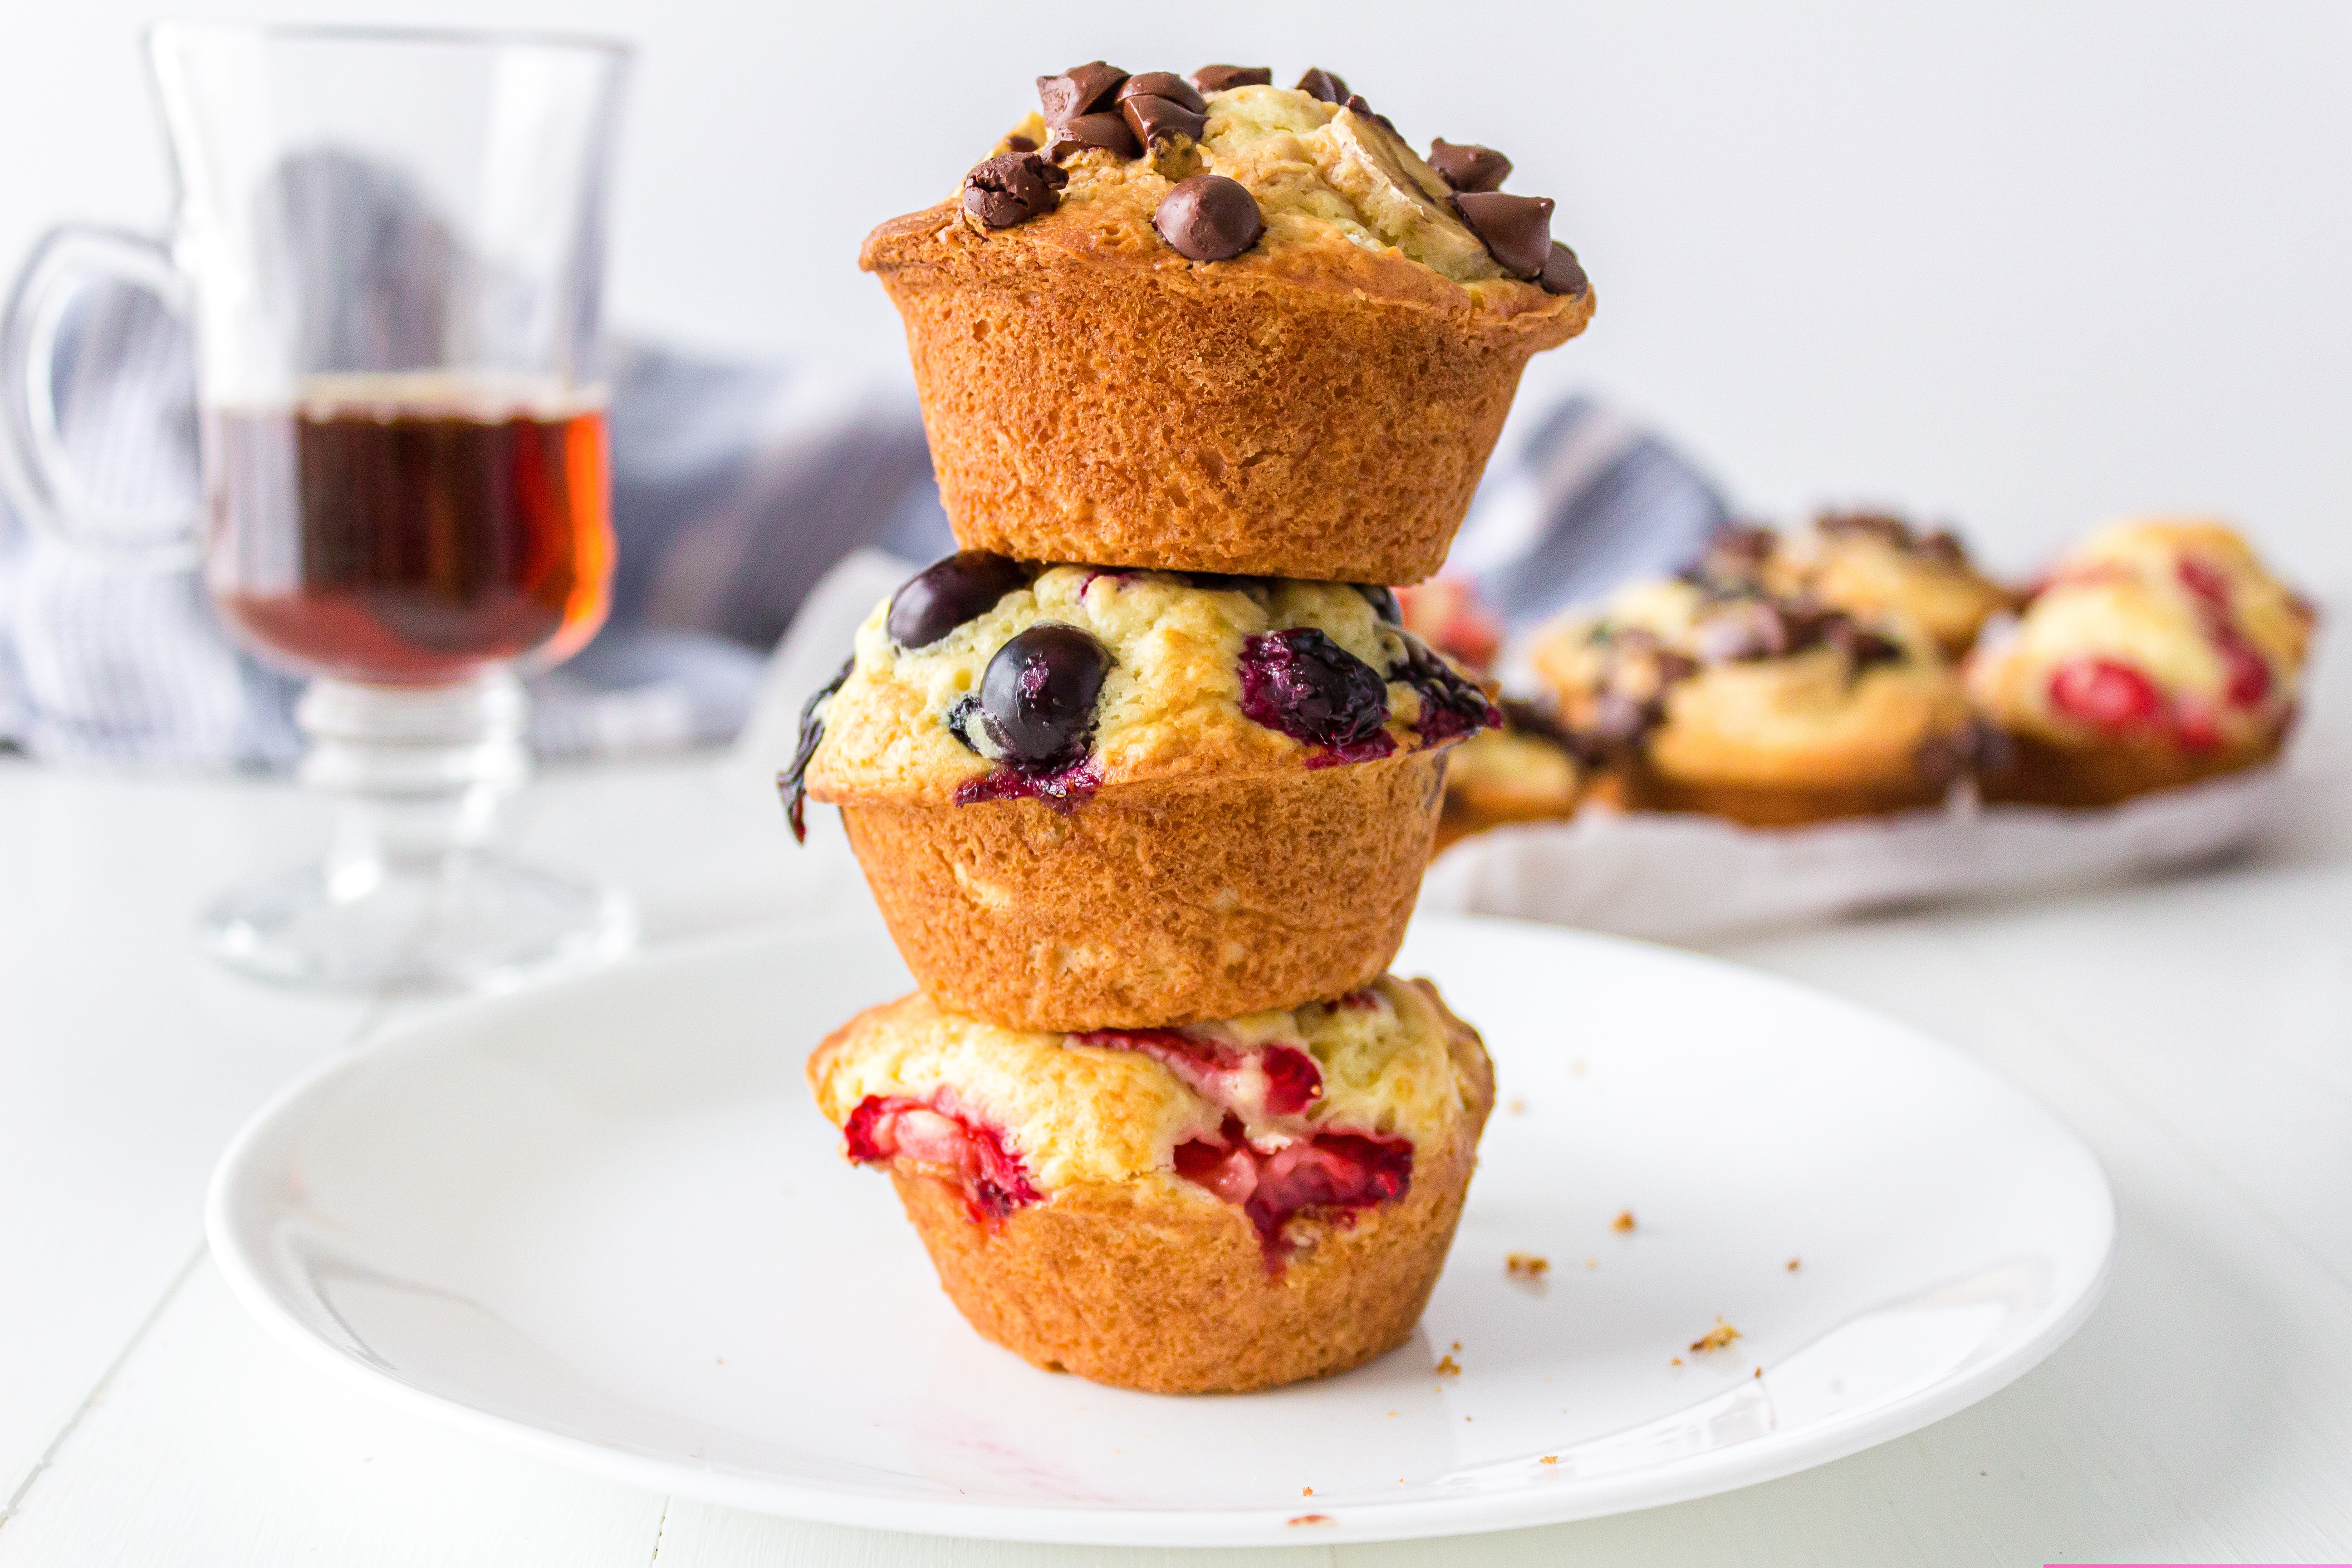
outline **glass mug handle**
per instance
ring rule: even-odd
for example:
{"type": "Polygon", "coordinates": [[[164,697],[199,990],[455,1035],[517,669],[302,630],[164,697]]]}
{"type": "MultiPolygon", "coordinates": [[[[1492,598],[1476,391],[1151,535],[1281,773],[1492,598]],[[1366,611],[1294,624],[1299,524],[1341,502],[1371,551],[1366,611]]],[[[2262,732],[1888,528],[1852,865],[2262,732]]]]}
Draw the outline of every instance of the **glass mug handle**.
{"type": "Polygon", "coordinates": [[[73,468],[59,435],[54,389],[55,357],[64,313],[78,284],[93,279],[115,280],[153,294],[171,313],[185,319],[190,302],[189,283],[163,243],[146,236],[93,225],[68,224],[51,229],[34,247],[0,315],[0,477],[20,514],[76,547],[131,567],[167,568],[189,565],[196,557],[199,509],[192,505],[142,511],[113,511],[98,505],[73,468]]]}

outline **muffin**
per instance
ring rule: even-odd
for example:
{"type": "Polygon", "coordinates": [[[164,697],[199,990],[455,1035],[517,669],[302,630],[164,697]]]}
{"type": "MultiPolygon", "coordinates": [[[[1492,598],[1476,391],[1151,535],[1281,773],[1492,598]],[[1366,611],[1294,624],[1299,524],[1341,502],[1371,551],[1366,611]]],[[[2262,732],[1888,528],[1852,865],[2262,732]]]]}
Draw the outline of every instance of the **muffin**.
{"type": "Polygon", "coordinates": [[[2303,664],[2315,618],[2310,606],[2268,574],[2242,539],[2221,523],[2195,520],[2144,519],[2110,526],[2063,558],[2016,622],[1989,632],[1966,668],[1967,689],[1981,713],[2008,738],[2006,761],[1983,780],[1990,799],[2090,807],[2245,768],[2275,756],[2294,718],[2303,664]]]}
{"type": "Polygon", "coordinates": [[[1475,1033],[1448,1013],[1431,984],[1385,977],[1334,999],[1187,1027],[1072,1034],[1025,1032],[946,1012],[920,994],[862,1013],[812,1054],[806,1074],[822,1112],[842,1130],[848,1158],[887,1168],[948,1294],[975,1331],[1039,1366],[1151,1393],[1252,1390],[1344,1371],[1405,1342],[1443,1266],[1472,1172],[1476,1142],[1493,1100],[1491,1067],[1475,1033]]]}
{"type": "Polygon", "coordinates": [[[1747,577],[1780,597],[1808,595],[1831,607],[1865,617],[1892,614],[1906,616],[1927,632],[1948,659],[1957,660],[1968,651],[1986,620],[2013,605],[2012,594],[1978,571],[1958,537],[1948,529],[1921,533],[1899,517],[1878,512],[1820,513],[1808,528],[1785,536],[1762,528],[1734,527],[1717,535],[1701,566],[1709,577],[1747,577]]]}
{"type": "Polygon", "coordinates": [[[1975,746],[1970,714],[1957,679],[1918,624],[1900,616],[1857,616],[1806,597],[1779,597],[1751,583],[1684,578],[1633,584],[1598,612],[1572,618],[1538,637],[1532,659],[1559,699],[1563,721],[1586,743],[1608,752],[1622,773],[1630,805],[1639,808],[1710,813],[1758,826],[1790,825],[1935,805],[1968,765],[1975,746]]]}
{"type": "Polygon", "coordinates": [[[960,543],[1022,558],[1384,584],[1413,583],[1436,570],[1459,526],[1528,359],[1582,330],[1593,300],[1574,254],[1548,237],[1551,202],[1497,190],[1510,164],[1490,149],[1434,145],[1435,167],[1337,78],[1317,70],[1292,89],[1238,67],[1134,76],[1097,62],[1038,79],[1041,103],[944,203],[884,224],[865,241],[860,265],[877,274],[903,317],[943,502],[960,543]]]}
{"type": "Polygon", "coordinates": [[[1444,749],[1497,719],[1483,691],[1395,623],[1392,595],[1342,584],[1060,566],[1036,571],[970,551],[928,568],[866,620],[839,688],[813,703],[791,792],[841,805],[847,834],[903,956],[940,1005],[1022,1028],[1066,1030],[1187,1024],[1335,995],[1368,984],[1392,959],[1413,903],[1440,811],[1444,749]]]}
{"type": "Polygon", "coordinates": [[[1463,837],[1507,823],[1563,819],[1573,815],[1584,802],[1591,783],[1578,741],[1540,704],[1504,698],[1497,704],[1504,717],[1502,725],[1470,737],[1447,759],[1444,798],[1435,846],[1440,851],[1463,837]]]}

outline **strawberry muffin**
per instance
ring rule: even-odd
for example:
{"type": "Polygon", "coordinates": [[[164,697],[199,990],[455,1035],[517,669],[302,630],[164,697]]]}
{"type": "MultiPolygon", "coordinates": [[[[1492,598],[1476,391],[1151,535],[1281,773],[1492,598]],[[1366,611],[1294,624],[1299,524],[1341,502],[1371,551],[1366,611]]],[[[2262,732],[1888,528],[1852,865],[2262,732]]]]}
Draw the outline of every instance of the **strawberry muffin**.
{"type": "Polygon", "coordinates": [[[921,573],[868,617],[837,687],[814,700],[787,794],[835,805],[901,953],[940,1005],[1023,1028],[1075,1029],[1185,1024],[1338,994],[1370,983],[1392,959],[1412,906],[1440,811],[1444,750],[1499,719],[1482,689],[1396,623],[1392,595],[1337,584],[1057,566],[1038,570],[967,551],[921,573]]]}
{"type": "Polygon", "coordinates": [[[1974,727],[1958,683],[1926,632],[1904,616],[1851,615],[1807,596],[1780,597],[1748,581],[1687,577],[1633,584],[1594,613],[1573,617],[1540,637],[1533,651],[1535,666],[1559,700],[1562,720],[1586,744],[1611,754],[1634,807],[1711,813],[1755,826],[1783,826],[1929,805],[1940,801],[1974,752],[1974,727]]]}
{"type": "Polygon", "coordinates": [[[2267,573],[2243,539],[2221,523],[2199,520],[2146,519],[2116,523],[2063,557],[2014,624],[1989,631],[1967,667],[1967,689],[1980,712],[2007,737],[2007,761],[1983,780],[1989,798],[2073,806],[2097,805],[2249,767],[2275,756],[2295,717],[2303,666],[2315,618],[2310,605],[2267,573]]]}
{"type": "Polygon", "coordinates": [[[1434,573],[1459,526],[1528,358],[1581,331],[1593,298],[1574,253],[1550,237],[1551,200],[1502,191],[1511,162],[1489,148],[1434,142],[1425,157],[1334,73],[1318,69],[1283,88],[1264,67],[1134,73],[1097,61],[1037,79],[1038,104],[940,205],[886,223],[866,238],[860,264],[878,275],[903,317],[944,504],[960,542],[1024,558],[1398,584],[1434,573]]]}
{"type": "Polygon", "coordinates": [[[1160,1394],[1253,1390],[1343,1371],[1404,1342],[1427,1301],[1451,1241],[1493,1096],[1491,1067],[1475,1033],[1450,1015],[1429,983],[1385,977],[1330,1000],[1183,1027],[1067,1033],[1026,1032],[943,1011],[919,994],[866,1012],[829,1038],[810,1058],[806,1073],[822,1112],[842,1130],[847,1157],[887,1170],[950,1298],[977,1331],[1041,1367],[1160,1394]]]}

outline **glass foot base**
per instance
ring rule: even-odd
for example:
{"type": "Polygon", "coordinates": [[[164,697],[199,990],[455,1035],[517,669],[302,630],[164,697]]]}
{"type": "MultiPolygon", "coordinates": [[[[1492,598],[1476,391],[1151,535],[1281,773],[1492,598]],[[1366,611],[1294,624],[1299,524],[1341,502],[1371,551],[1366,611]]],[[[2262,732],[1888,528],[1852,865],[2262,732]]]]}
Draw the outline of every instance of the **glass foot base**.
{"type": "Polygon", "coordinates": [[[208,910],[202,924],[205,947],[220,962],[255,977],[289,984],[421,993],[479,990],[608,962],[630,946],[635,932],[634,910],[619,891],[517,863],[478,849],[450,852],[413,865],[379,861],[335,869],[316,866],[231,892],[208,910]]]}

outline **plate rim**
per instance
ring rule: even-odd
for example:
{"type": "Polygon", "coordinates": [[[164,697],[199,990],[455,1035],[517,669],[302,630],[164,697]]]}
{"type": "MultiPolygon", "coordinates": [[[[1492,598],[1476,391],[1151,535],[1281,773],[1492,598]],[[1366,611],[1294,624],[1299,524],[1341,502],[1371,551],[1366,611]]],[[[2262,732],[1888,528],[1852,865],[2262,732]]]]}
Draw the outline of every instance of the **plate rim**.
{"type": "Polygon", "coordinates": [[[1159,1547],[1341,1544],[1473,1535],[1607,1517],[1730,1492],[1830,1463],[1923,1429],[2006,1388],[2068,1342],[2102,1302],[2117,1258],[2120,1222],[2113,1184],[2095,1151],[2042,1101],[1974,1056],[1864,1003],[1776,973],[1660,942],[1500,917],[1434,913],[1416,917],[1412,929],[1500,927],[1589,949],[1625,949],[1719,971],[1852,1012],[1988,1081],[2081,1157],[2095,1185],[2103,1236],[2100,1260],[2073,1300],[1999,1354],[1896,1403],[1822,1421],[1772,1444],[1742,1443],[1683,1458],[1666,1466],[1592,1478],[1575,1487],[1347,1506],[1335,1516],[1280,1509],[1132,1510],[888,1497],[887,1523],[875,1517],[880,1495],[768,1477],[617,1448],[425,1390],[327,1340],[278,1291],[236,1214],[236,1193],[257,1152],[308,1103],[373,1064],[431,1047],[455,1023],[526,1008],[546,993],[591,989],[640,971],[717,959],[793,935],[851,942],[879,940],[878,933],[796,921],[770,922],[645,948],[605,968],[425,1009],[369,1041],[336,1050],[279,1089],[247,1119],[220,1154],[205,1187],[205,1228],[208,1253],[235,1297],[271,1336],[344,1384],[439,1426],[614,1483],[778,1517],[904,1533],[1045,1544],[1159,1547]]]}

